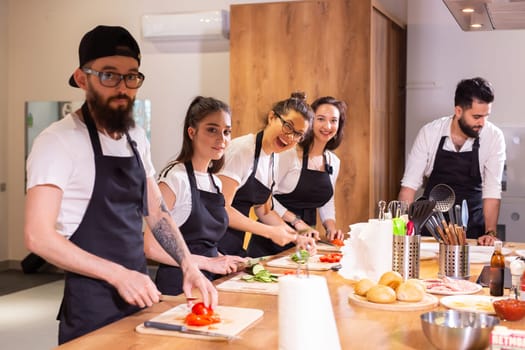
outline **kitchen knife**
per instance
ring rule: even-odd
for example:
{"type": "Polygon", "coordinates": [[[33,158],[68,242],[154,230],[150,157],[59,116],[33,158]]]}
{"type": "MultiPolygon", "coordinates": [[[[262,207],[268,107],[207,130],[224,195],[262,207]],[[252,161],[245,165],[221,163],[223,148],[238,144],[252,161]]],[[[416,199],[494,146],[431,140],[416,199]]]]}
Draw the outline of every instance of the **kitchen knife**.
{"type": "Polygon", "coordinates": [[[454,208],[455,207],[451,206],[448,211],[449,221],[449,223],[453,225],[456,224],[457,217],[456,219],[454,216],[454,208]]]}
{"type": "Polygon", "coordinates": [[[325,244],[331,246],[336,246],[337,248],[337,245],[326,240],[318,240],[317,243],[320,243],[325,244]]]}
{"type": "Polygon", "coordinates": [[[264,256],[256,258],[249,258],[245,261],[247,262],[237,263],[237,271],[239,271],[246,268],[249,268],[262,261],[267,260],[273,257],[272,255],[267,255],[269,256],[264,256]]]}
{"type": "Polygon", "coordinates": [[[462,220],[462,227],[463,225],[465,232],[467,229],[469,218],[469,213],[467,201],[464,199],[462,202],[461,214],[462,220]]]}
{"type": "Polygon", "coordinates": [[[454,205],[454,213],[456,222],[454,223],[460,226],[462,226],[461,208],[459,204],[455,204],[457,205],[454,205]]]}
{"type": "Polygon", "coordinates": [[[186,326],[161,322],[149,321],[144,321],[144,327],[153,328],[161,330],[175,331],[183,333],[213,337],[218,337],[223,338],[226,340],[232,340],[237,339],[240,337],[230,335],[222,334],[214,332],[200,330],[188,329],[186,326]]]}

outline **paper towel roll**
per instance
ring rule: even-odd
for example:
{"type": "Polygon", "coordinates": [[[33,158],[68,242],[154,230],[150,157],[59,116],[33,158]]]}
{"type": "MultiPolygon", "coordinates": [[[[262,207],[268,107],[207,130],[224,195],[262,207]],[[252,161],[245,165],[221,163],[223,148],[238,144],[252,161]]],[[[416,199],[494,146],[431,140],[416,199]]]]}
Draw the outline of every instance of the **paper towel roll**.
{"type": "Polygon", "coordinates": [[[377,281],[382,274],[392,269],[392,253],[393,231],[392,220],[383,220],[371,219],[366,223],[360,223],[351,225],[351,237],[343,252],[343,257],[341,261],[342,268],[339,270],[339,274],[345,278],[356,280],[363,278],[368,278],[372,280],[377,281]]]}
{"type": "Polygon", "coordinates": [[[279,350],[298,350],[341,349],[338,333],[325,277],[320,276],[300,277],[293,275],[279,277],[278,311],[279,315],[279,350]]]}

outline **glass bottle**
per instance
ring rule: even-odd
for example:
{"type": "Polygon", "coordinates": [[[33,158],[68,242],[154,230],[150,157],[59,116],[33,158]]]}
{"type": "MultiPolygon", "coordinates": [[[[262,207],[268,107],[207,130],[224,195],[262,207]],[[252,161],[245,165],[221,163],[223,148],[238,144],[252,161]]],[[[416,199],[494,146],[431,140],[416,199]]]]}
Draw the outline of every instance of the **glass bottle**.
{"type": "Polygon", "coordinates": [[[520,286],[520,300],[524,300],[525,302],[525,271],[524,271],[521,277],[520,286]]]}
{"type": "Polygon", "coordinates": [[[490,272],[489,287],[491,296],[502,296],[504,288],[504,276],[505,262],[504,257],[501,251],[502,249],[502,241],[494,241],[494,251],[491,258],[490,265],[490,272]]]}

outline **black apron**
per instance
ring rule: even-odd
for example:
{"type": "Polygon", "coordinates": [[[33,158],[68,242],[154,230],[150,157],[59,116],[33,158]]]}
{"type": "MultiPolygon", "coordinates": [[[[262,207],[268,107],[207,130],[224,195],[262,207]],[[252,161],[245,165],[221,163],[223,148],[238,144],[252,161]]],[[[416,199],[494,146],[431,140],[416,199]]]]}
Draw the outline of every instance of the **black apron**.
{"type": "MultiPolygon", "coordinates": [[[[443,136],[440,141],[436,155],[432,172],[429,178],[423,195],[428,198],[431,189],[436,185],[442,183],[449,185],[454,190],[456,198],[455,203],[460,205],[463,199],[467,200],[469,211],[469,218],[467,234],[467,238],[476,239],[484,234],[484,229],[485,225],[483,213],[482,182],[479,164],[479,138],[475,138],[471,152],[455,152],[442,150],[444,143],[447,136],[443,136]]],[[[444,213],[447,217],[449,213],[444,213]]]]}
{"type": "MultiPolygon", "coordinates": [[[[81,223],[69,240],[88,252],[126,267],[146,274],[147,270],[142,231],[143,215],[147,215],[146,174],[135,144],[126,132],[126,137],[135,155],[128,157],[103,156],[98,133],[86,103],[83,104],[82,112],[89,134],[94,153],[95,169],[95,181],[92,195],[81,223]]],[[[66,271],[64,294],[59,313],[59,345],[138,311],[139,307],[127,303],[113,286],[102,280],[92,278],[66,271]]]]}
{"type": "MultiPolygon", "coordinates": [[[[198,189],[194,173],[193,167],[191,162],[186,162],[185,165],[189,180],[191,191],[191,212],[184,224],[179,227],[182,234],[191,253],[194,254],[209,257],[214,257],[218,256],[218,242],[224,235],[228,226],[228,217],[225,207],[225,202],[224,197],[219,188],[215,183],[212,175],[209,174],[211,180],[216,189],[217,193],[200,190],[198,189]]],[[[156,283],[159,290],[164,294],[177,295],[183,292],[182,286],[183,278],[182,272],[180,268],[175,266],[160,264],[156,276],[156,283]]],[[[209,272],[200,270],[208,279],[212,280],[220,276],[209,272]]]]}
{"type": "MultiPolygon", "coordinates": [[[[324,154],[325,167],[325,171],[320,171],[308,169],[308,150],[303,151],[302,167],[298,182],[295,188],[292,192],[285,194],[277,194],[273,196],[288,210],[301,217],[304,222],[312,227],[316,226],[317,212],[317,208],[321,207],[328,202],[333,195],[333,188],[330,177],[332,170],[326,159],[326,154],[324,154]]],[[[294,246],[294,243],[290,243],[284,246],[279,246],[269,239],[259,236],[252,236],[248,248],[248,255],[253,257],[271,255],[277,254],[294,246]]]]}
{"type": "MultiPolygon", "coordinates": [[[[267,201],[271,194],[273,187],[273,181],[270,189],[255,178],[260,154],[262,147],[263,132],[262,131],[257,134],[256,139],[255,152],[252,172],[244,185],[238,189],[232,202],[232,206],[248,218],[251,207],[255,205],[262,205],[267,201]]],[[[240,231],[229,227],[225,234],[219,243],[219,251],[226,255],[231,255],[246,256],[246,252],[243,248],[244,239],[245,235],[245,231],[240,231]]],[[[271,166],[273,172],[273,153],[271,166]]],[[[252,235],[251,240],[252,238],[258,235],[252,235]]]]}

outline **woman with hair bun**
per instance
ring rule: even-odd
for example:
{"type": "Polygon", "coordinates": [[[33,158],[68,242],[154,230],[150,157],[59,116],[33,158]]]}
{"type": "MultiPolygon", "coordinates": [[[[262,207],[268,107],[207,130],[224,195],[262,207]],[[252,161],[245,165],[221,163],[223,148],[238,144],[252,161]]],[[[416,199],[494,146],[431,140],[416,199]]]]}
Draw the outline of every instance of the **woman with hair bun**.
{"type": "MultiPolygon", "coordinates": [[[[278,169],[278,154],[292,148],[304,138],[313,117],[313,112],[311,108],[306,102],[304,93],[292,93],[290,98],[277,102],[267,114],[265,128],[256,134],[248,134],[237,138],[232,141],[225,154],[225,165],[219,173],[223,188],[229,220],[229,228],[219,243],[219,250],[224,254],[246,256],[246,252],[243,247],[245,232],[252,232],[252,238],[260,236],[268,239],[279,246],[284,246],[290,243],[295,243],[300,249],[308,249],[311,253],[315,253],[315,242],[310,236],[300,235],[281,218],[272,208],[272,199],[271,195],[278,169]],[[249,212],[253,208],[258,220],[249,219],[249,212]]],[[[247,253],[254,258],[263,255],[247,253]]]]}
{"type": "MultiPolygon", "coordinates": [[[[328,95],[314,101],[311,106],[315,114],[312,126],[301,142],[295,147],[280,154],[276,184],[274,188],[274,210],[287,222],[297,230],[301,231],[308,230],[317,225],[317,210],[326,232],[326,240],[343,239],[345,234],[336,226],[334,199],[335,187],[340,165],[340,160],[332,151],[336,149],[342,141],[347,109],[346,103],[328,95]]],[[[260,247],[264,246],[265,250],[260,252],[267,254],[277,254],[283,249],[269,242],[262,242],[258,240],[255,244],[260,247]]]]}
{"type": "MultiPolygon", "coordinates": [[[[183,144],[179,156],[173,161],[169,162],[160,173],[158,183],[167,209],[177,224],[191,253],[194,262],[208,279],[212,280],[223,275],[235,272],[246,259],[236,256],[218,254],[218,242],[225,233],[228,226],[228,216],[225,209],[225,201],[221,189],[221,181],[215,174],[223,166],[225,150],[231,140],[231,125],[230,108],[222,101],[209,97],[198,96],[190,104],[185,119],[183,133],[183,144]]],[[[176,295],[182,292],[182,271],[176,262],[164,251],[148,228],[145,233],[145,251],[148,258],[161,262],[157,272],[155,282],[159,290],[165,294],[176,295]]]]}

